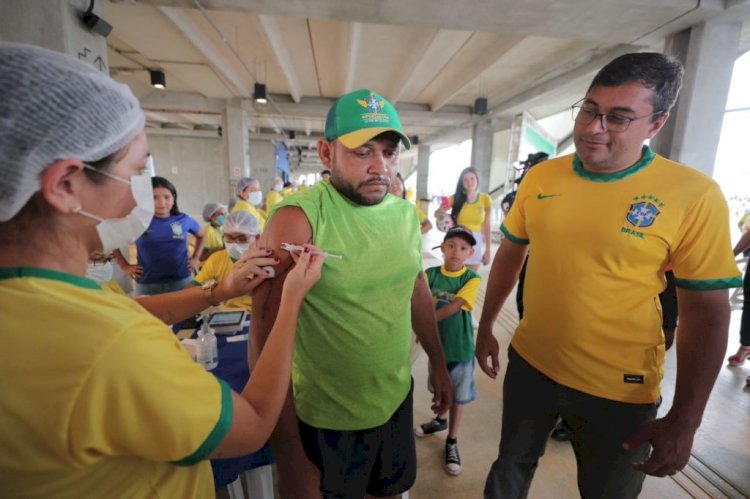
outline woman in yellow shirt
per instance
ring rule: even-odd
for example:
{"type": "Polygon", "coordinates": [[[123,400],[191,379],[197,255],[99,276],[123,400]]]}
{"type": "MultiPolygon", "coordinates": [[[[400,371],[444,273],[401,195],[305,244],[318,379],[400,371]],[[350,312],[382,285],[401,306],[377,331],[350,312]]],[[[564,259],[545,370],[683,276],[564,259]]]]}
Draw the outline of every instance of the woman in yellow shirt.
{"type": "Polygon", "coordinates": [[[263,201],[263,194],[258,180],[248,177],[246,177],[239,180],[236,187],[236,194],[238,199],[231,209],[232,213],[239,211],[245,211],[259,220],[261,232],[263,230],[266,219],[265,214],[260,207],[263,201]]]}
{"type": "Polygon", "coordinates": [[[204,220],[207,224],[204,229],[205,237],[203,250],[200,257],[201,262],[205,261],[213,253],[224,248],[222,229],[227,213],[227,207],[219,203],[212,202],[205,205],[203,209],[202,216],[204,220]]]}
{"type": "MultiPolygon", "coordinates": [[[[474,254],[465,264],[476,271],[481,263],[485,265],[489,264],[491,235],[490,233],[492,200],[488,194],[479,192],[478,187],[479,181],[477,171],[472,167],[467,167],[462,171],[457,184],[455,194],[449,198],[452,208],[450,213],[454,223],[465,226],[471,230],[477,242],[474,254]]],[[[444,215],[447,211],[443,208],[439,208],[436,212],[436,217],[444,215]]]]}
{"type": "MultiPolygon", "coordinates": [[[[246,455],[262,447],[275,426],[288,390],[297,317],[306,293],[319,278],[322,260],[307,249],[283,284],[281,309],[250,380],[240,395],[189,358],[169,328],[130,298],[103,290],[85,275],[90,253],[109,252],[139,237],[154,215],[153,191],[146,164],[149,155],[143,111],[130,89],[73,57],[30,45],[0,42],[0,192],[0,297],[4,348],[11,353],[0,362],[0,379],[13,381],[13,388],[0,391],[0,497],[149,497],[214,498],[214,484],[208,459],[246,455]]],[[[219,300],[218,286],[183,292],[207,305],[219,300]]],[[[260,258],[248,289],[271,276],[259,267],[274,264],[272,258],[260,258]]]]}

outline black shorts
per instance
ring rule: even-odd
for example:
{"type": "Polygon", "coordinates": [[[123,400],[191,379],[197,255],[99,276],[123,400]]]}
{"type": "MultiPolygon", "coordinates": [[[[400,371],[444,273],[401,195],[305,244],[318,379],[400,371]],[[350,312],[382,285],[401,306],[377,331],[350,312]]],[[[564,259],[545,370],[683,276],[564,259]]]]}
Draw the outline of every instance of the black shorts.
{"type": "Polygon", "coordinates": [[[412,386],[406,398],[387,422],[377,427],[363,430],[349,431],[339,431],[315,428],[298,419],[301,439],[306,455],[321,470],[321,490],[325,498],[362,498],[367,494],[379,497],[395,496],[404,492],[413,486],[416,478],[416,451],[413,430],[413,379],[412,386]]]}

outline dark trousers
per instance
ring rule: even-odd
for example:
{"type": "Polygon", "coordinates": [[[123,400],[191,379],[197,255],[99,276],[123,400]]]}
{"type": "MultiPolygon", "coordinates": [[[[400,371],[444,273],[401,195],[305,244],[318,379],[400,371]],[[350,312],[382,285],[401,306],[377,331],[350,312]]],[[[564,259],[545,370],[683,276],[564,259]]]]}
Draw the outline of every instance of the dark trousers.
{"type": "Polygon", "coordinates": [[[743,306],[740,329],[740,342],[742,346],[750,347],[750,267],[750,262],[745,271],[743,286],[743,306]]]}
{"type": "Polygon", "coordinates": [[[558,417],[562,417],[572,432],[571,441],[578,464],[578,484],[581,497],[585,499],[613,499],[636,498],[641,490],[645,475],[633,469],[631,464],[644,460],[651,449],[647,444],[629,453],[622,448],[622,443],[636,432],[642,424],[655,418],[658,404],[629,404],[592,396],[556,383],[530,365],[511,347],[509,351],[509,362],[503,389],[503,409],[501,438],[498,458],[492,465],[486,481],[484,498],[521,499],[527,497],[539,458],[543,455],[552,429],[558,417]]]}

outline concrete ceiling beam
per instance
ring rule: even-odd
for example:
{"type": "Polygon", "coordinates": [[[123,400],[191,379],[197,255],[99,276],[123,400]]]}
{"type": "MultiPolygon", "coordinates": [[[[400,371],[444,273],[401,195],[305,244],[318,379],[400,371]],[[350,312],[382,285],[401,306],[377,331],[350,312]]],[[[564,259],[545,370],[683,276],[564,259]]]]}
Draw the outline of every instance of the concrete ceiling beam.
{"type": "Polygon", "coordinates": [[[346,56],[346,61],[345,65],[346,71],[344,82],[344,94],[348,93],[354,90],[354,82],[357,70],[358,55],[362,32],[362,25],[356,22],[354,23],[350,23],[348,37],[348,50],[346,56]]]}
{"type": "Polygon", "coordinates": [[[404,62],[399,69],[397,77],[385,97],[394,105],[398,102],[405,91],[412,83],[422,71],[423,66],[426,62],[426,54],[434,47],[440,31],[436,30],[421,39],[419,43],[411,49],[404,59],[404,62]]]}
{"type": "Polygon", "coordinates": [[[169,112],[184,112],[200,114],[221,114],[225,108],[225,101],[221,99],[216,99],[208,98],[200,94],[195,93],[168,91],[155,91],[141,99],[141,107],[146,110],[169,112]]]}
{"type": "Polygon", "coordinates": [[[273,17],[266,15],[259,15],[258,17],[261,25],[286,80],[287,87],[294,102],[299,102],[301,99],[301,93],[299,80],[296,74],[292,60],[278,25],[273,17]]]}
{"type": "Polygon", "coordinates": [[[432,109],[437,111],[449,102],[452,98],[463,90],[471,83],[480,77],[487,70],[499,62],[505,54],[522,41],[525,37],[515,36],[490,35],[482,33],[474,33],[464,45],[454,56],[450,64],[443,68],[443,74],[437,76],[435,81],[440,82],[439,86],[440,90],[430,101],[432,109]]]}
{"type": "Polygon", "coordinates": [[[172,7],[159,7],[159,11],[163,13],[182,33],[205,58],[212,67],[217,71],[219,75],[233,86],[238,96],[249,97],[253,95],[253,90],[250,82],[232,67],[232,63],[224,53],[223,43],[218,42],[206,34],[211,31],[193,19],[186,10],[172,7]]]}

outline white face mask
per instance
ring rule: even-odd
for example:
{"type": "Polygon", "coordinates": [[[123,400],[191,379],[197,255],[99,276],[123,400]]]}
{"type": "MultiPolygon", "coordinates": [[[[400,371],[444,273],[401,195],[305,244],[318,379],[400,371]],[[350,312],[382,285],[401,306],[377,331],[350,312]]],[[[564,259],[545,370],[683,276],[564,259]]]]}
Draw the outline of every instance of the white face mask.
{"type": "Polygon", "coordinates": [[[262,200],[262,192],[258,191],[254,191],[249,193],[248,198],[248,202],[253,205],[256,206],[261,204],[262,200]]]}
{"type": "Polygon", "coordinates": [[[136,206],[129,214],[122,218],[112,219],[105,219],[78,208],[77,213],[99,221],[96,228],[102,245],[102,252],[109,252],[128,245],[142,235],[148,227],[154,214],[153,190],[150,175],[136,175],[127,180],[94,168],[88,165],[83,165],[89,169],[119,182],[129,184],[133,197],[136,202],[136,206]]]}
{"type": "Polygon", "coordinates": [[[86,277],[101,285],[110,281],[113,277],[113,267],[111,262],[97,263],[93,263],[89,262],[87,268],[86,277]]]}
{"type": "Polygon", "coordinates": [[[249,243],[241,244],[243,243],[225,243],[226,249],[232,259],[236,261],[247,251],[250,245],[249,243]]]}
{"type": "Polygon", "coordinates": [[[279,183],[278,183],[273,186],[274,191],[279,192],[281,192],[283,189],[283,184],[279,183]]]}

